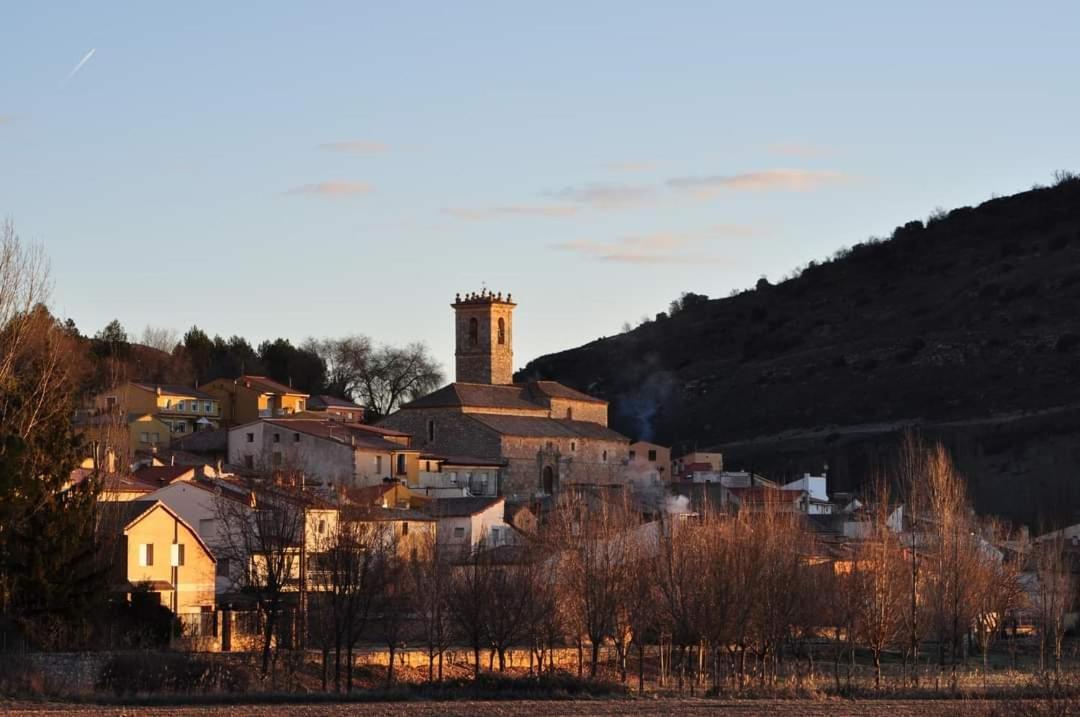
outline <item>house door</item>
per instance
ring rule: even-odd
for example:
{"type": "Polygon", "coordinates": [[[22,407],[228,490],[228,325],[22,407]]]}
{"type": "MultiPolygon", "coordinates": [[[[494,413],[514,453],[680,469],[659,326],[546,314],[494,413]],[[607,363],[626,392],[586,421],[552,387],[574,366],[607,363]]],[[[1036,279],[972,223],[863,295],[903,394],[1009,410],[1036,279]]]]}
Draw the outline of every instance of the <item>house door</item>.
{"type": "Polygon", "coordinates": [[[544,492],[550,495],[554,494],[554,472],[551,466],[544,466],[542,473],[542,486],[544,492]]]}

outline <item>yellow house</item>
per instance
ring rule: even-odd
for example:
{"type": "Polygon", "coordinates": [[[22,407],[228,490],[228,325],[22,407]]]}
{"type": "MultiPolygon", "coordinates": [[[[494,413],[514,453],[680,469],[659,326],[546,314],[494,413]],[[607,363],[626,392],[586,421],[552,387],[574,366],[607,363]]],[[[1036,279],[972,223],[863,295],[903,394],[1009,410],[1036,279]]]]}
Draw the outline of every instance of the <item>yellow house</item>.
{"type": "Polygon", "coordinates": [[[215,606],[215,588],[216,560],[197,532],[164,503],[155,499],[109,503],[104,515],[106,519],[115,518],[120,540],[114,571],[120,591],[129,593],[143,584],[160,597],[161,604],[178,614],[212,612],[215,606]]]}
{"type": "Polygon", "coordinates": [[[219,401],[207,392],[189,387],[175,385],[127,382],[95,396],[94,405],[98,415],[127,414],[130,431],[131,448],[148,450],[154,447],[168,447],[170,439],[198,431],[217,428],[221,419],[221,407],[219,401]],[[132,426],[136,421],[147,425],[132,426]]]}
{"type": "Polygon", "coordinates": [[[203,386],[202,390],[219,402],[222,411],[221,416],[224,421],[232,425],[248,423],[263,418],[277,418],[291,416],[306,410],[307,394],[262,376],[245,375],[235,379],[216,379],[203,386]]]}

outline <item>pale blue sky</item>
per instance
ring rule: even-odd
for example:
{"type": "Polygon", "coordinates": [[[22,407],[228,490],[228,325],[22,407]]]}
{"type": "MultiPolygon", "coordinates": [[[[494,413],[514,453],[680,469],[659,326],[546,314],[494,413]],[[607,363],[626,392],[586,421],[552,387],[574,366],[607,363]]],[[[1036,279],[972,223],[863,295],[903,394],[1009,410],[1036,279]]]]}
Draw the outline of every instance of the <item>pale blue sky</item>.
{"type": "Polygon", "coordinates": [[[263,338],[367,334],[384,341],[425,340],[450,369],[452,294],[486,285],[516,297],[516,363],[617,332],[623,322],[656,313],[683,290],[721,296],[891,229],[934,209],[974,203],[1050,181],[1055,168],[1080,168],[1079,9],[1075,3],[643,3],[623,2],[5,3],[0,12],[0,214],[13,216],[24,238],[42,242],[53,259],[56,309],[91,334],[115,316],[135,335],[147,324],[263,338]],[[92,48],[95,52],[77,73],[65,79],[92,48]]]}

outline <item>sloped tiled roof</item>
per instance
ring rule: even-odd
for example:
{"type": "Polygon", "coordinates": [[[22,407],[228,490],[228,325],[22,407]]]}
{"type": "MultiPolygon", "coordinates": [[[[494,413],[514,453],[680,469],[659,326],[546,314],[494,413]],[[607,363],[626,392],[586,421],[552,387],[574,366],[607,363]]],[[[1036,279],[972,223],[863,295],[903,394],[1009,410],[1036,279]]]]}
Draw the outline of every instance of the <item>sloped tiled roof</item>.
{"type": "Polygon", "coordinates": [[[250,388],[266,393],[271,393],[295,395],[307,397],[307,394],[263,376],[251,375],[244,375],[237,378],[236,382],[241,385],[250,384],[250,388]]]}
{"type": "Polygon", "coordinates": [[[525,390],[531,395],[552,398],[558,398],[586,402],[604,404],[606,401],[589,395],[555,381],[544,380],[530,382],[524,385],[525,390]]]}
{"type": "Polygon", "coordinates": [[[477,384],[457,382],[450,384],[405,405],[403,409],[447,407],[480,407],[540,411],[547,409],[523,397],[521,387],[512,385],[477,384]]]}
{"type": "Polygon", "coordinates": [[[426,506],[425,512],[436,518],[445,517],[466,517],[478,514],[505,500],[500,497],[460,497],[458,498],[441,498],[433,500],[426,506]]]}
{"type": "Polygon", "coordinates": [[[214,396],[193,388],[180,385],[170,384],[155,384],[149,383],[133,382],[133,386],[155,393],[159,387],[163,395],[177,396],[182,397],[191,397],[206,400],[217,400],[214,396]]]}
{"type": "Polygon", "coordinates": [[[326,420],[290,419],[264,419],[267,424],[286,430],[290,430],[341,443],[349,443],[353,441],[360,447],[391,451],[410,450],[406,446],[387,440],[383,436],[403,436],[408,434],[372,427],[326,420]]]}
{"type": "Polygon", "coordinates": [[[140,482],[150,485],[157,485],[159,486],[168,484],[187,474],[194,474],[194,466],[186,465],[172,465],[168,466],[147,466],[140,468],[133,473],[133,477],[140,482]]]}
{"type": "Polygon", "coordinates": [[[361,411],[365,408],[351,401],[334,396],[325,395],[313,395],[309,398],[308,403],[309,408],[326,407],[342,408],[361,411]]]}
{"type": "Polygon", "coordinates": [[[629,439],[615,431],[596,423],[543,417],[490,414],[467,414],[469,418],[477,421],[497,432],[504,435],[527,437],[556,438],[586,438],[629,443],[629,439]]]}

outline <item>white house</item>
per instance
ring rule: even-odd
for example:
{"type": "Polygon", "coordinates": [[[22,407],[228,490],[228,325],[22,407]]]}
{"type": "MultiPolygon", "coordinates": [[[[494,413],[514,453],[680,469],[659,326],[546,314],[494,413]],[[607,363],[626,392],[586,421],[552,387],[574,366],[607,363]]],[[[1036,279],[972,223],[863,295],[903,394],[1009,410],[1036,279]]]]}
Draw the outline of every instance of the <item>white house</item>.
{"type": "Polygon", "coordinates": [[[437,540],[441,546],[451,549],[470,549],[475,547],[483,540],[488,547],[507,544],[513,541],[512,528],[504,521],[505,499],[501,497],[469,497],[467,498],[445,498],[432,500],[424,510],[437,521],[437,540]]]}
{"type": "Polygon", "coordinates": [[[387,429],[338,421],[299,418],[285,419],[261,419],[229,429],[228,437],[228,458],[230,463],[244,469],[262,471],[297,470],[313,483],[331,484],[358,487],[380,484],[385,478],[396,477],[415,485],[419,451],[409,448],[409,435],[387,429]]]}

